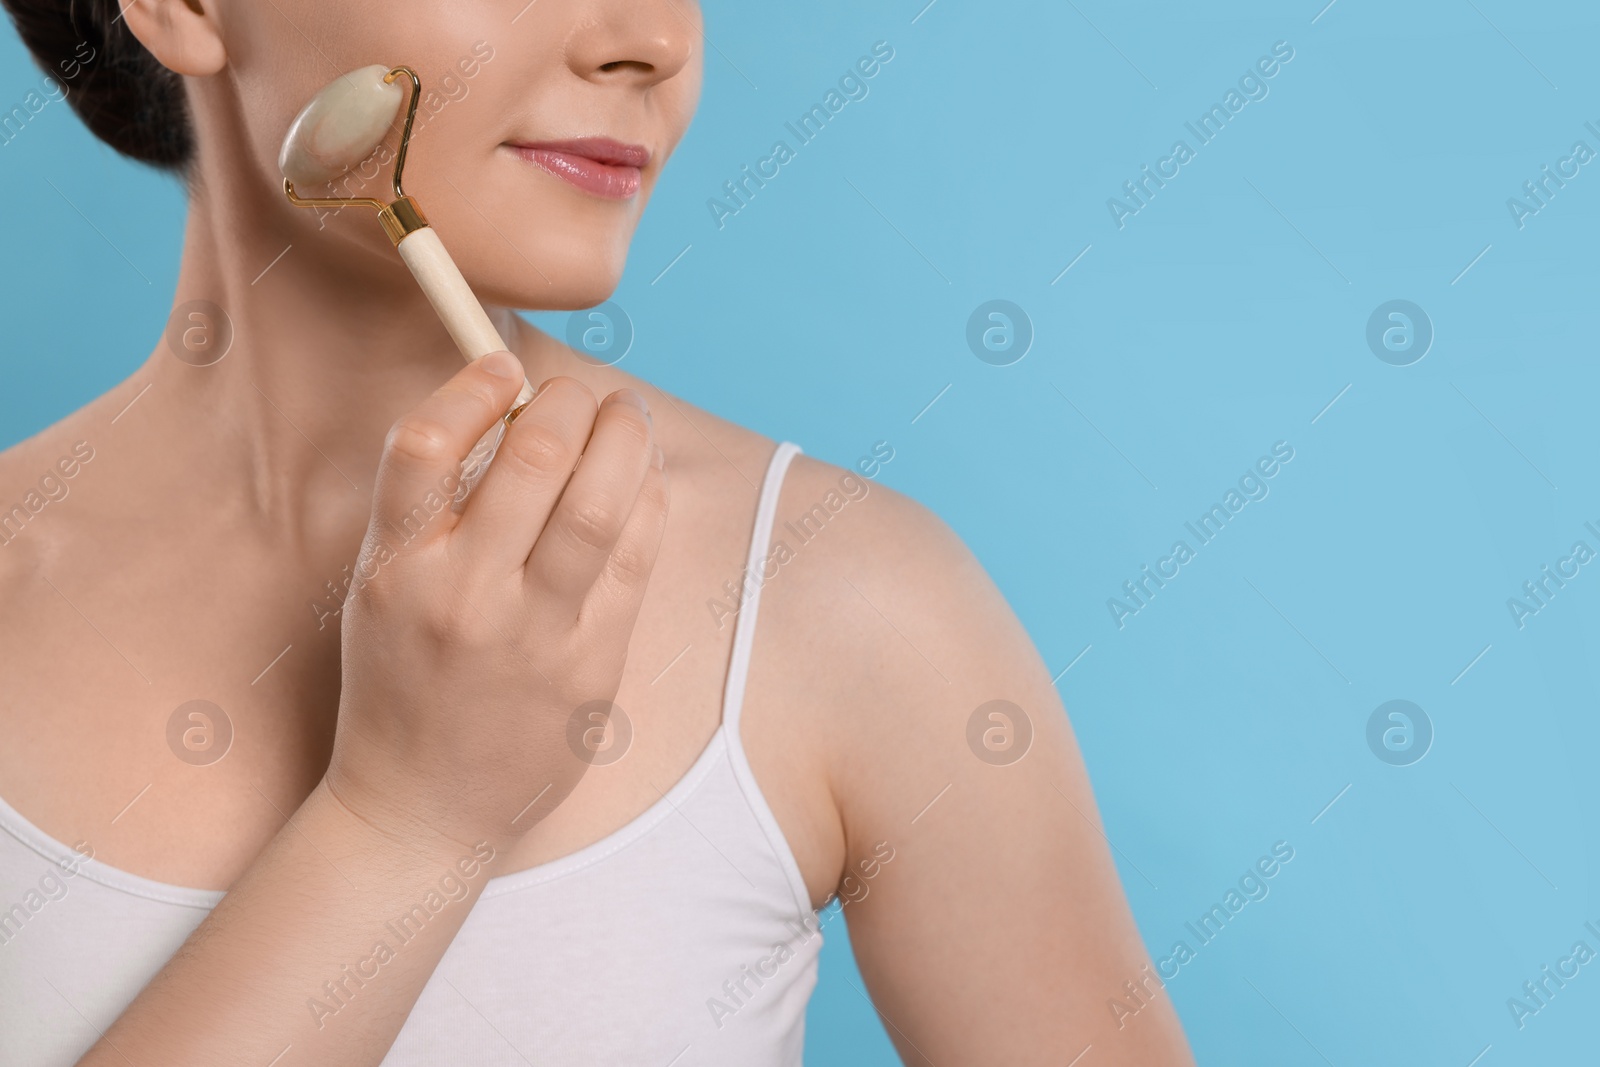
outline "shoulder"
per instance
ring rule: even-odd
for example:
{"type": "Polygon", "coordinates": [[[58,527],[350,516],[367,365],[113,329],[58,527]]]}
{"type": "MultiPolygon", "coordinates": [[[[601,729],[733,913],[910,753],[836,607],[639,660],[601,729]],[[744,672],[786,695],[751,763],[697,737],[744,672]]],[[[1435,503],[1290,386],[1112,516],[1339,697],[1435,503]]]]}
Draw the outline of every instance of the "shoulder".
{"type": "MultiPolygon", "coordinates": [[[[1,683],[12,699],[0,700],[0,726],[16,726],[15,715],[38,704],[33,699],[60,682],[60,673],[52,675],[51,666],[70,661],[77,672],[83,656],[71,652],[84,633],[75,600],[76,590],[108,578],[99,563],[108,527],[86,520],[85,503],[104,487],[114,447],[105,434],[94,430],[102,421],[84,408],[0,452],[0,600],[10,608],[0,620],[0,646],[11,652],[1,683]]],[[[26,728],[17,738],[19,746],[31,738],[26,728]]]]}
{"type": "Polygon", "coordinates": [[[90,430],[89,408],[84,408],[0,452],[0,567],[9,575],[28,568],[29,563],[48,556],[50,547],[60,543],[72,508],[65,505],[85,472],[101,454],[106,442],[90,430]],[[39,536],[37,527],[52,527],[56,533],[49,538],[39,536]]]}
{"type": "Polygon", "coordinates": [[[805,609],[845,624],[853,642],[837,651],[887,684],[956,692],[992,681],[988,652],[1026,635],[981,562],[948,523],[927,506],[879,480],[894,451],[881,441],[878,451],[865,453],[851,468],[823,462],[801,454],[795,458],[781,498],[774,539],[788,544],[797,562],[806,555],[814,561],[797,596],[804,597],[805,609]]]}
{"type": "MultiPolygon", "coordinates": [[[[1061,750],[1071,746],[1063,709],[1032,640],[979,560],[952,527],[929,507],[885,483],[898,457],[893,445],[878,440],[837,464],[799,452],[785,471],[765,554],[743,581],[762,587],[750,683],[761,711],[745,720],[747,742],[782,754],[788,771],[824,788],[846,837],[926,803],[925,786],[955,759],[979,763],[968,748],[968,725],[979,707],[1001,700],[1029,719],[1018,728],[1061,750]]],[[[685,541],[747,541],[759,488],[779,441],[731,423],[649,385],[657,430],[666,430],[677,536],[685,541]]],[[[719,586],[711,594],[734,610],[719,586]]]]}
{"type": "Polygon", "coordinates": [[[969,727],[974,715],[990,726],[980,707],[1011,708],[1016,741],[1044,732],[1061,748],[1070,746],[1063,710],[1045,666],[1022,624],[978,558],[952,528],[927,506],[880,481],[894,450],[882,442],[847,467],[798,456],[793,460],[779,503],[773,542],[771,618],[764,593],[763,620],[804,653],[792,681],[805,706],[795,711],[817,726],[847,835],[886,820],[910,819],[943,783],[932,781],[958,760],[982,763],[971,749],[969,727]]]}
{"type": "MultiPolygon", "coordinates": [[[[82,405],[0,452],[0,593],[9,603],[22,604],[29,598],[60,599],[47,583],[70,571],[75,580],[90,580],[86,571],[102,565],[107,530],[125,531],[130,502],[138,500],[133,481],[146,465],[129,443],[128,424],[117,421],[149,387],[149,374],[135,372],[82,405]]],[[[26,619],[31,613],[19,610],[13,616],[26,619]]],[[[0,644],[13,636],[9,630],[0,636],[0,644]]]]}
{"type": "Polygon", "coordinates": [[[769,437],[706,410],[648,380],[614,370],[589,383],[598,396],[625,385],[642,393],[647,400],[658,441],[666,452],[675,501],[682,491],[714,495],[721,511],[738,512],[747,496],[751,509],[767,464],[777,443],[769,437]]]}
{"type": "Polygon", "coordinates": [[[1086,769],[1050,673],[1025,629],[975,555],[930,508],[850,469],[797,457],[780,501],[775,543],[788,541],[784,562],[763,572],[762,626],[784,674],[767,690],[783,708],[768,721],[785,735],[784,762],[813,767],[834,810],[835,891],[874,1004],[895,1021],[892,1036],[907,1062],[1034,1062],[1042,1049],[1106,1043],[1118,1063],[1187,1064],[1181,1029],[1166,1000],[1142,1015],[1138,1032],[1111,1037],[1104,993],[1149,966],[1102,828],[1086,769]],[[974,991],[970,977],[1002,965],[1015,980],[974,991]]]}

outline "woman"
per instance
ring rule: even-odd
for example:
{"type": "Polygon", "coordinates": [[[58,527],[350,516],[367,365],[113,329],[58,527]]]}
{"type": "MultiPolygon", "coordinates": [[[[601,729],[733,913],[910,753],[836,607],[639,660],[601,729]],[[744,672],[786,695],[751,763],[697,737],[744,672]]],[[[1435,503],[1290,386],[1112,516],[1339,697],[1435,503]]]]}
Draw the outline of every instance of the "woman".
{"type": "Polygon", "coordinates": [[[981,568],[937,518],[895,492],[713,416],[537,332],[509,309],[591,307],[613,292],[643,205],[691,117],[700,88],[701,15],[688,0],[479,0],[467,3],[174,0],[5,1],[26,41],[97,135],[187,181],[190,215],[169,333],[134,374],[101,398],[0,456],[6,515],[0,819],[0,1059],[9,1064],[797,1064],[821,938],[818,910],[840,898],[859,965],[887,1031],[907,1063],[1188,1064],[1181,1030],[1132,925],[1068,724],[1039,655],[981,568]],[[319,214],[284,201],[275,159],[290,118],[334,75],[376,62],[412,65],[428,88],[471,79],[471,93],[426,106],[405,177],[511,348],[466,367],[375,222],[357,210],[319,214]],[[461,492],[459,461],[514,400],[525,375],[542,391],[513,421],[482,484],[461,492]]]}

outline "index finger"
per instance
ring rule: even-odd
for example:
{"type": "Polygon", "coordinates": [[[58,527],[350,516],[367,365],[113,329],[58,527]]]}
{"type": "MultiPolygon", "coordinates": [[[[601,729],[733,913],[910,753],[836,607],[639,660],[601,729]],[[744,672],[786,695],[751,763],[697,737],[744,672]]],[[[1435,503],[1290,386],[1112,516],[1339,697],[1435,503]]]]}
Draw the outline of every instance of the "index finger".
{"type": "Polygon", "coordinates": [[[495,352],[471,362],[427,398],[396,421],[386,438],[374,493],[373,524],[387,527],[408,543],[433,541],[453,527],[459,516],[442,505],[460,489],[461,463],[477,442],[513,404],[526,377],[519,360],[508,352],[495,352]]]}

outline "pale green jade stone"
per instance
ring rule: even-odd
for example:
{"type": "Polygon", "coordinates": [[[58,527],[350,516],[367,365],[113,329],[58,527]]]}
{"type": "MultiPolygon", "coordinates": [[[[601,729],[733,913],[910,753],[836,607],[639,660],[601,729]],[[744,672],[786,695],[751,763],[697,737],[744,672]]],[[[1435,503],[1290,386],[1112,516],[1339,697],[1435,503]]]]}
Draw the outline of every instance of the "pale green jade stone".
{"type": "Polygon", "coordinates": [[[377,149],[395,119],[405,95],[399,83],[385,83],[384,76],[391,68],[377,63],[345,74],[321,90],[294,119],[284,140],[279,159],[282,174],[298,186],[311,187],[325,183],[366,160],[377,149]]]}

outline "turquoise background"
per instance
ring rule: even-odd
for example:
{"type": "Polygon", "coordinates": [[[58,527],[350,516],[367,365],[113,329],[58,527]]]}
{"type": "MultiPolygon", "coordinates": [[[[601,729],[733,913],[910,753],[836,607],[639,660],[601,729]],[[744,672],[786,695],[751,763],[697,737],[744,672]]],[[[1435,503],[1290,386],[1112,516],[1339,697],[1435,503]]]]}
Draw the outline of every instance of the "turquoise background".
{"type": "MultiPolygon", "coordinates": [[[[1519,630],[1506,602],[1600,523],[1593,408],[1600,165],[1587,166],[1519,230],[1505,202],[1600,122],[1594,5],[1478,0],[1183,4],[953,0],[767,5],[712,1],[703,107],[645,218],[618,301],[638,335],[626,367],[702,406],[843,465],[887,439],[897,453],[880,478],[942,514],[987,564],[1060,680],[1143,937],[1157,959],[1277,840],[1293,846],[1295,859],[1168,986],[1202,1065],[1550,1064],[1592,1059],[1600,1008],[1600,963],[1590,964],[1519,1030],[1506,1001],[1597,926],[1595,656],[1600,568],[1586,567],[1519,630]],[[705,204],[880,40],[896,57],[720,231],[705,204]],[[1280,440],[1295,458],[1121,630],[1105,604],[1280,440]],[[1105,203],[1169,146],[1279,40],[1295,58],[1121,230],[1105,203]],[[972,309],[997,297],[1022,306],[1036,334],[1030,352],[1008,367],[977,359],[964,337],[972,309]],[[1405,367],[1380,360],[1365,340],[1369,315],[1392,298],[1420,304],[1436,332],[1426,357],[1405,367]],[[1381,762],[1367,744],[1368,716],[1391,699],[1415,701],[1433,724],[1431,749],[1408,767],[1381,762]]],[[[54,102],[0,153],[7,350],[0,442],[8,445],[51,423],[133,371],[162,334],[176,271],[185,205],[176,184],[116,158],[54,102]]],[[[896,1062],[834,921],[810,1018],[808,1063],[866,1065],[896,1062]]],[[[18,103],[39,77],[8,28],[0,36],[0,100],[18,103]]]]}

